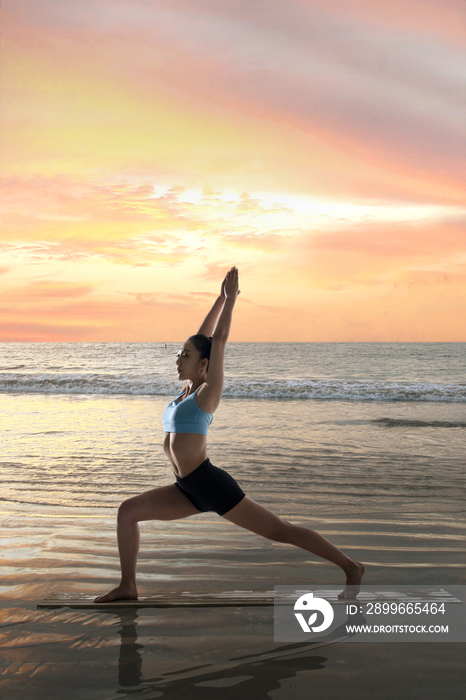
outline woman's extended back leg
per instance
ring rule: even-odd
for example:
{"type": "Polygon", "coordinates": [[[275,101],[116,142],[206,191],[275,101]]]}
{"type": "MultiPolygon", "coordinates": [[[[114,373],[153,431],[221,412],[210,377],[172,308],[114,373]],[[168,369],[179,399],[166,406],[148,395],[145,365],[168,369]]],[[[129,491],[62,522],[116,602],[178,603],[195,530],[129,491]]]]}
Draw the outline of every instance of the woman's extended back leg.
{"type": "Polygon", "coordinates": [[[222,517],[237,525],[272,540],[291,544],[313,553],[341,567],[346,574],[346,585],[339,597],[354,598],[358,593],[365,568],[362,563],[352,560],[320,534],[313,530],[292,524],[282,519],[268,509],[246,496],[235,506],[222,517]]]}
{"type": "Polygon", "coordinates": [[[130,599],[138,599],[138,593],[136,583],[136,570],[140,539],[138,522],[149,520],[172,520],[185,518],[201,512],[192,504],[176,485],[172,485],[156,488],[122,502],[118,510],[117,527],[118,546],[121,566],[121,581],[119,586],[103,596],[96,598],[94,602],[109,602],[113,600],[130,599]]]}

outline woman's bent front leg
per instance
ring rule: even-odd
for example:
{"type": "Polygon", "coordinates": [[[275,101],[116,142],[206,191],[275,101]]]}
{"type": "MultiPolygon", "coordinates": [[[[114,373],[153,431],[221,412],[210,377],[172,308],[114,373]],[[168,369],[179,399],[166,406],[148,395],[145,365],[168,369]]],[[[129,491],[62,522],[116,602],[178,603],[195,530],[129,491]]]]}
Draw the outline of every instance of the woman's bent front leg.
{"type": "Polygon", "coordinates": [[[96,598],[94,602],[109,602],[115,600],[133,600],[138,598],[138,592],[136,582],[136,569],[140,541],[139,522],[147,520],[172,520],[185,518],[200,512],[187,498],[175,484],[153,489],[138,496],[127,499],[119,506],[117,521],[117,535],[121,569],[121,580],[119,585],[107,594],[96,598]]]}

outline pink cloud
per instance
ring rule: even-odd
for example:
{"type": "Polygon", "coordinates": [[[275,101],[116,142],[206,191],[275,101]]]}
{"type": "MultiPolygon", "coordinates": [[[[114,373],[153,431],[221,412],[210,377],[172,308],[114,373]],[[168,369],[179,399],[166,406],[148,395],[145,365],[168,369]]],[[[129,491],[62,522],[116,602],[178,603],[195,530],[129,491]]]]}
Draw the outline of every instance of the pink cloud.
{"type": "Polygon", "coordinates": [[[417,258],[437,256],[446,257],[462,252],[466,254],[466,221],[458,220],[432,224],[414,222],[410,224],[401,222],[370,224],[361,224],[331,233],[313,236],[308,243],[309,249],[317,249],[359,253],[371,255],[395,257],[410,257],[417,258]]]}
{"type": "MultiPolygon", "coordinates": [[[[70,342],[74,341],[79,342],[83,342],[87,340],[94,340],[96,335],[96,329],[92,325],[78,324],[71,327],[46,322],[20,321],[6,321],[2,319],[0,334],[0,342],[70,342]]],[[[0,309],[0,319],[2,315],[0,309]]]]}

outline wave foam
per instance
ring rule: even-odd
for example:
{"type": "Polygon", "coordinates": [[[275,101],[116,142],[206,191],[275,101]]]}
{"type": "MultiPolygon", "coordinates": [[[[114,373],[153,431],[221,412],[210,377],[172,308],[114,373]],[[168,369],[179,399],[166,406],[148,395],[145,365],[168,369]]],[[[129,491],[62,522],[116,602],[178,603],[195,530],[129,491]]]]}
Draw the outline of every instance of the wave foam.
{"type": "MultiPolygon", "coordinates": [[[[241,398],[287,400],[320,400],[402,402],[443,402],[466,403],[466,384],[447,384],[423,382],[404,382],[400,381],[304,379],[298,380],[249,380],[242,378],[226,379],[223,396],[227,398],[241,398]]],[[[69,374],[47,373],[38,374],[9,372],[0,374],[0,392],[20,394],[111,395],[143,396],[158,395],[173,395],[179,388],[179,382],[165,379],[153,375],[133,376],[118,374],[69,374]]]]}

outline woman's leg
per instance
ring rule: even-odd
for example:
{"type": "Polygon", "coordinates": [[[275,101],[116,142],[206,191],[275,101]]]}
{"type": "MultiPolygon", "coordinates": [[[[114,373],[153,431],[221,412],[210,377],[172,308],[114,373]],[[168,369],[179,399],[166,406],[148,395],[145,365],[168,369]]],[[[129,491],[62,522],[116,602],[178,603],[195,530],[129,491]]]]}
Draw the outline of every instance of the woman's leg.
{"type": "Polygon", "coordinates": [[[138,599],[138,593],[136,583],[136,569],[140,538],[138,522],[148,520],[170,520],[181,519],[201,512],[194,506],[175,484],[150,490],[140,495],[126,500],[119,506],[117,521],[117,534],[121,568],[121,580],[119,586],[103,596],[96,598],[93,602],[108,602],[113,600],[130,599],[138,599]]]}
{"type": "Polygon", "coordinates": [[[361,582],[365,569],[364,565],[349,558],[320,534],[310,529],[292,524],[283,520],[266,508],[246,496],[238,503],[239,504],[222,516],[227,520],[248,530],[272,540],[291,544],[311,552],[316,555],[334,563],[346,572],[346,585],[339,597],[352,598],[359,592],[361,582]]]}

